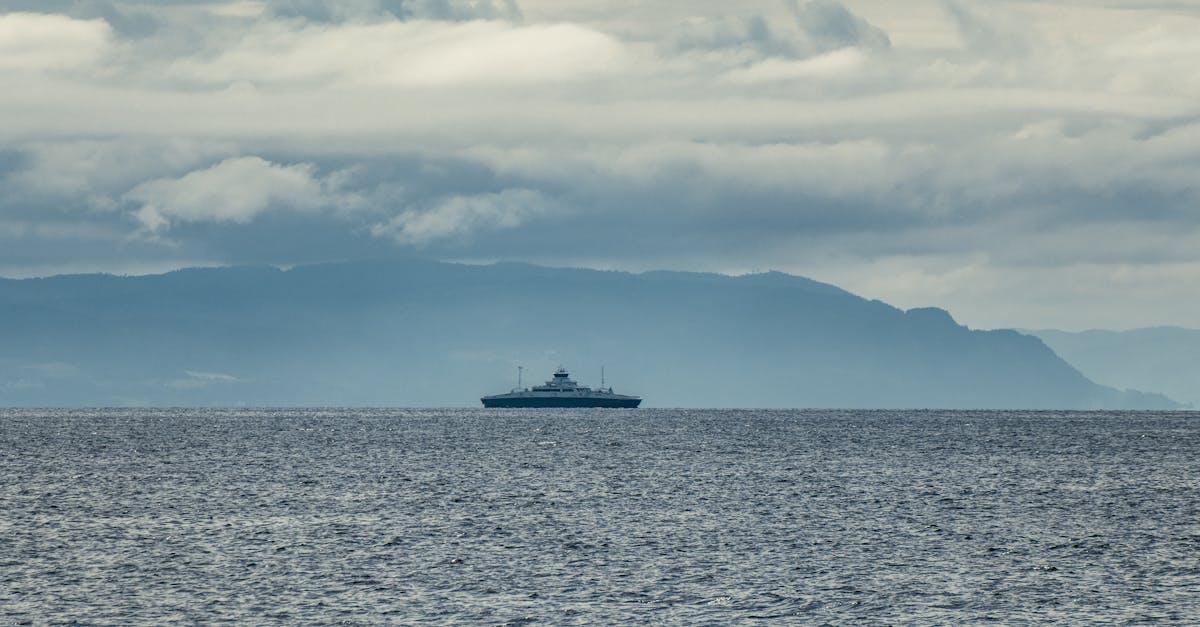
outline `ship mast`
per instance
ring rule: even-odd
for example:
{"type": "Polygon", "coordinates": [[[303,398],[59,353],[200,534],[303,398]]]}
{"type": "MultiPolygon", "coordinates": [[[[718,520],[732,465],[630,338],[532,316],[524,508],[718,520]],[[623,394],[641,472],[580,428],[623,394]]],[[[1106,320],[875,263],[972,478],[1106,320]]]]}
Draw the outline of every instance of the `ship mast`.
{"type": "Polygon", "coordinates": [[[523,366],[518,365],[518,389],[522,389],[522,382],[523,366]]]}

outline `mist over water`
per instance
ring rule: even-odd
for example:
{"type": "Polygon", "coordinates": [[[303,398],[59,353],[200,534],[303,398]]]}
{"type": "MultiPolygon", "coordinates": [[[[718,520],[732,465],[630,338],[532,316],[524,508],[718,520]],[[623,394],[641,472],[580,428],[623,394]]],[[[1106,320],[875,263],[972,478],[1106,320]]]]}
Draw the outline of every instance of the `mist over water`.
{"type": "Polygon", "coordinates": [[[1200,413],[575,410],[0,410],[0,623],[42,622],[115,623],[548,623],[917,622],[1195,623],[1200,611],[1200,413]]]}

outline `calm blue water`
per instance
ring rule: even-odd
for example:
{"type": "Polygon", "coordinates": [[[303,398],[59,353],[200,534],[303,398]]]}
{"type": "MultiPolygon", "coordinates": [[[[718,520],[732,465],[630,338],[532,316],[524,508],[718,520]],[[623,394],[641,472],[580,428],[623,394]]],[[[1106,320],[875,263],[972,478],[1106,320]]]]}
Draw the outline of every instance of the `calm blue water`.
{"type": "Polygon", "coordinates": [[[1200,623],[1200,413],[705,411],[304,410],[0,410],[0,623],[148,623],[327,624],[710,623],[1200,623]]]}

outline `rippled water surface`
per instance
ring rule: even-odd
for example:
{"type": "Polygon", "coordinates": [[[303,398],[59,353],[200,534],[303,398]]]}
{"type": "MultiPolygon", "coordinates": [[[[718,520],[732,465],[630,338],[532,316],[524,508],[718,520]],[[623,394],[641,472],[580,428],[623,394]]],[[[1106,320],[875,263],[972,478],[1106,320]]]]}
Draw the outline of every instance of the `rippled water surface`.
{"type": "Polygon", "coordinates": [[[1200,413],[1107,413],[598,410],[302,410],[0,410],[0,623],[393,623],[610,623],[730,624],[1039,622],[1194,624],[1200,622],[1200,413]]]}

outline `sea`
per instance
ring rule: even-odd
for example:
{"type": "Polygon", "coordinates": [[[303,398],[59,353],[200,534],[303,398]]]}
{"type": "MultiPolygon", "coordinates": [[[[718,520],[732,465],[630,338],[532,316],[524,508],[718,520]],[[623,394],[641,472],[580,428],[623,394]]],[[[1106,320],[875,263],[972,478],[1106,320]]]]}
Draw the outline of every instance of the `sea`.
{"type": "Polygon", "coordinates": [[[951,411],[330,409],[1,409],[0,419],[0,624],[470,625],[1171,624],[1200,624],[1200,413],[951,411]]]}

